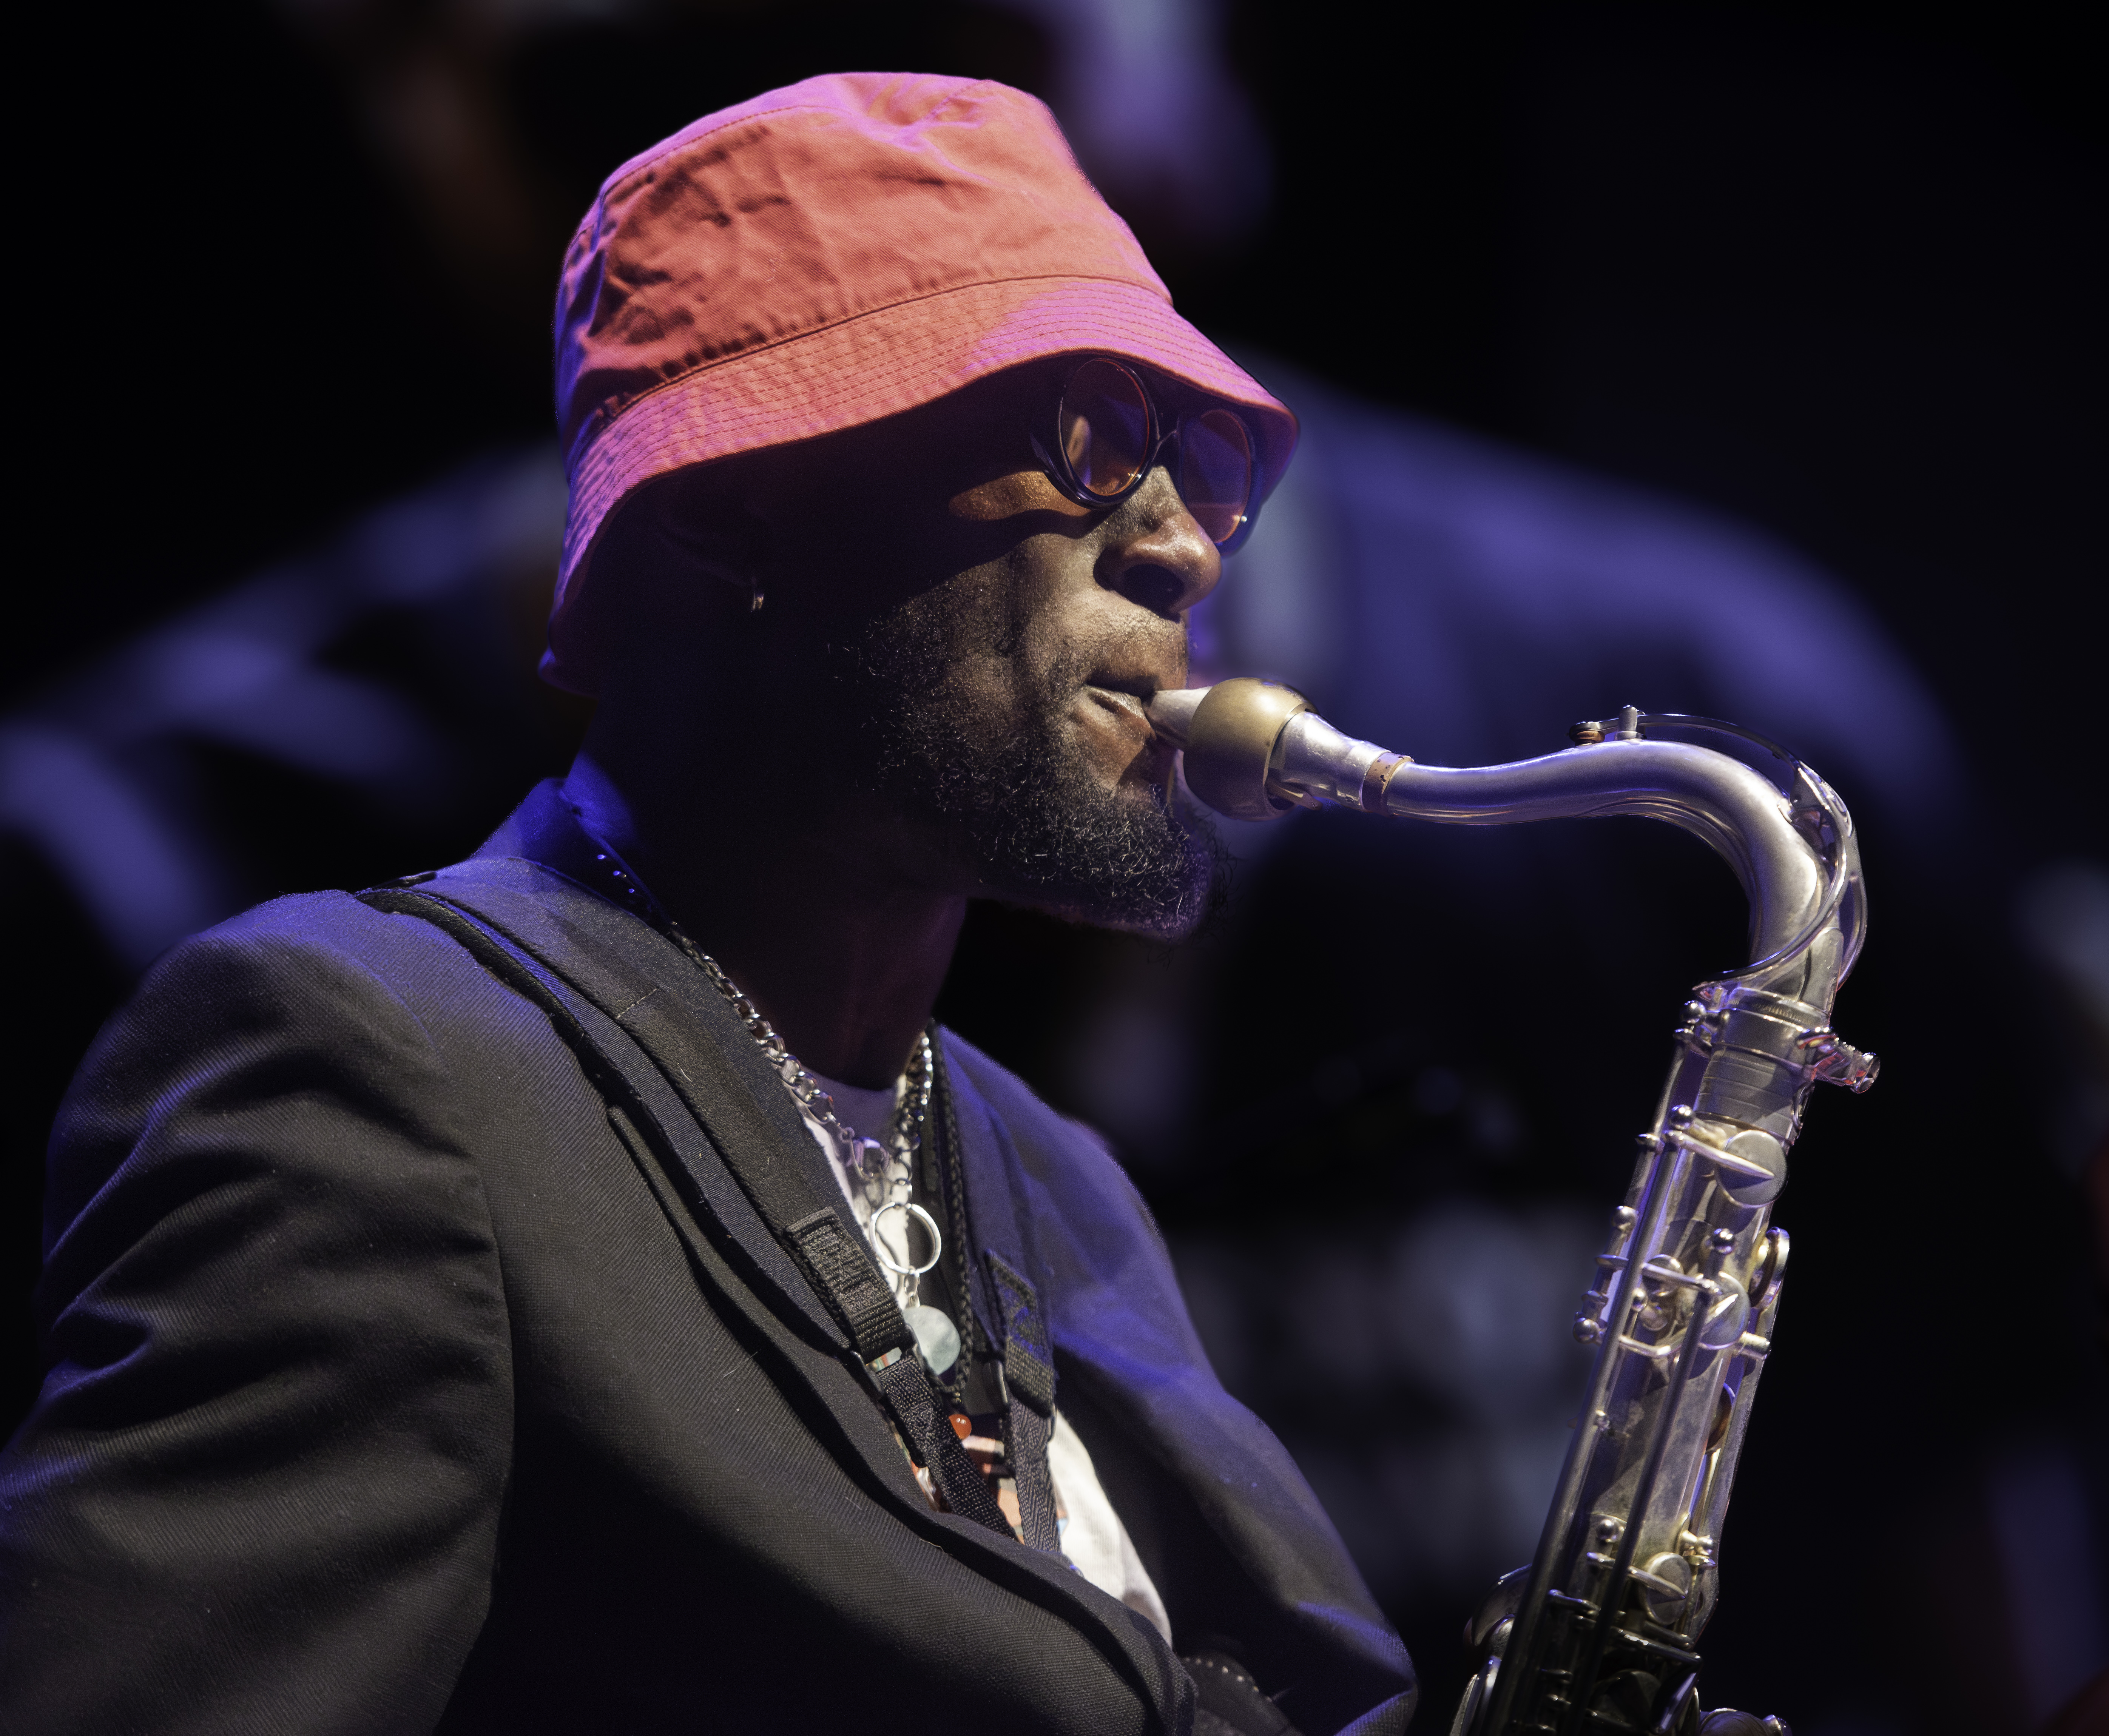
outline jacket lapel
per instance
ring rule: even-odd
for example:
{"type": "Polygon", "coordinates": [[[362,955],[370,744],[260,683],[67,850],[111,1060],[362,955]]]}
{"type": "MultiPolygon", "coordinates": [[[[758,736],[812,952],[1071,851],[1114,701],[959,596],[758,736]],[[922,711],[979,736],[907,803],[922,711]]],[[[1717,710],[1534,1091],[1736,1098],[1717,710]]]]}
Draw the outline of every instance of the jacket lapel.
{"type": "MultiPolygon", "coordinates": [[[[676,1228],[734,1242],[802,1332],[835,1350],[842,1379],[820,1395],[831,1409],[855,1408],[867,1424],[878,1415],[873,1399],[856,1388],[846,1334],[766,1224],[757,1200],[781,1223],[841,1201],[832,1172],[782,1084],[743,1024],[691,960],[649,923],[580,883],[605,884],[588,841],[553,782],[544,783],[472,860],[443,871],[417,888],[463,909],[532,956],[571,990],[618,1023],[648,1057],[702,1138],[687,1166],[697,1192],[689,1207],[711,1221],[676,1228]]],[[[971,1304],[994,1345],[1006,1343],[1005,1322],[982,1256],[991,1252],[1032,1282],[1045,1310],[1053,1308],[1054,1274],[1036,1245],[1029,1202],[1032,1191],[1009,1130],[957,1060],[972,1052],[944,1032],[960,1131],[969,1231],[978,1256],[967,1265],[971,1304]]],[[[1072,1620],[1086,1620],[1163,1712],[1174,1719],[1190,1689],[1157,1631],[1054,1558],[924,1508],[914,1519],[943,1526],[951,1547],[990,1557],[987,1571],[1013,1584],[1022,1568],[1072,1620]]],[[[883,1469],[887,1486],[912,1492],[896,1452],[883,1469]]],[[[851,1427],[860,1441],[876,1432],[851,1427]]]]}
{"type": "Polygon", "coordinates": [[[702,980],[687,958],[651,928],[539,863],[479,859],[444,871],[418,889],[463,909],[528,953],[638,1043],[711,1148],[682,1155],[702,1208],[809,1331],[837,1348],[847,1346],[846,1336],[763,1220],[749,1192],[757,1180],[771,1197],[795,1204],[794,1219],[840,1197],[820,1153],[729,1008],[693,1004],[680,992],[681,976],[702,980]],[[714,1012],[733,1029],[713,1043],[706,1022],[714,1012]],[[742,1070],[743,1047],[758,1065],[742,1070]]]}

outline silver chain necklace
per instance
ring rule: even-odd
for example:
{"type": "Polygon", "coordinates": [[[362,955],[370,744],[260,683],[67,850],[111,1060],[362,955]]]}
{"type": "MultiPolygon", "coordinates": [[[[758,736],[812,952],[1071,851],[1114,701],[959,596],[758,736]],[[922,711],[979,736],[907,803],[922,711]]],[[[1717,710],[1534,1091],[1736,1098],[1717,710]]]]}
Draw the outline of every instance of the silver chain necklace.
{"type": "MultiPolygon", "coordinates": [[[[728,1003],[797,1106],[827,1131],[864,1187],[873,1253],[887,1269],[926,1365],[940,1378],[958,1361],[961,1342],[956,1326],[942,1311],[919,1302],[919,1278],[937,1265],[943,1249],[943,1234],[930,1213],[911,1200],[915,1162],[927,1126],[935,1067],[929,1035],[922,1033],[905,1069],[905,1082],[885,1142],[860,1134],[838,1115],[833,1098],[716,961],[702,950],[671,917],[656,911],[666,931],[728,1003]],[[877,1228],[882,1215],[896,1210],[922,1221],[931,1243],[928,1259],[906,1265],[893,1259],[877,1228]]],[[[630,904],[648,897],[640,883],[603,848],[594,857],[630,904]]]]}
{"type": "Polygon", "coordinates": [[[905,1085],[884,1142],[860,1134],[838,1114],[833,1097],[788,1049],[784,1042],[714,958],[695,946],[675,924],[670,924],[683,945],[740,1019],[795,1102],[833,1137],[850,1166],[863,1179],[874,1208],[892,1202],[896,1191],[911,1188],[915,1159],[920,1149],[930,1102],[933,1062],[928,1033],[922,1035],[906,1065],[905,1085]]]}

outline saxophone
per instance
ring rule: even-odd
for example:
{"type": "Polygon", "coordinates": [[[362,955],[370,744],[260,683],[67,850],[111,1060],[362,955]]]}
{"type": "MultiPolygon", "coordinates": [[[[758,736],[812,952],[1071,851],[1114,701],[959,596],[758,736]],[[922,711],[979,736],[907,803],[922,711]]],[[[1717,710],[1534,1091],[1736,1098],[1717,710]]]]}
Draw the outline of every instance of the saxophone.
{"type": "Polygon", "coordinates": [[[1730,863],[1750,900],[1750,964],[1697,988],[1684,1007],[1668,1079],[1574,1328],[1596,1355],[1584,1403],[1533,1562],[1502,1578],[1465,1630],[1479,1666],[1457,1710],[1452,1736],[1650,1732],[1668,1736],[1787,1735],[1780,1720],[1699,1708],[1696,1648],[1718,1597],[1718,1543],[1759,1378],[1769,1353],[1790,1241],[1770,1220],[1810,1092],[1819,1080],[1864,1092],[1879,1065],[1830,1029],[1831,1007],[1865,936],[1866,904],[1854,826],[1845,805],[1815,772],[1754,734],[1714,720],[1637,711],[1573,728],[1574,747],[1535,760],[1473,769],[1429,767],[1335,731],[1285,686],[1244,679],[1157,694],[1149,710],[1154,728],[1181,747],[1186,785],[1205,805],[1233,818],[1265,819],[1324,801],[1375,814],[1473,825],[1630,814],[1664,820],[1701,838],[1730,863]],[[1773,755],[1783,769],[1777,784],[1732,754],[1665,736],[1724,736],[1773,755]]]}

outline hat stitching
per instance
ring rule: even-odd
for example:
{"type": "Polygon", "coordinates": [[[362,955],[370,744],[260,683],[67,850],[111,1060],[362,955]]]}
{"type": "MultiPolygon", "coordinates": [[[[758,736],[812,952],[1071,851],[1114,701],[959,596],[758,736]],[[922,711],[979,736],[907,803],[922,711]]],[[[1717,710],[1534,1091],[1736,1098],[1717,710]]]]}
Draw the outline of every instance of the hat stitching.
{"type": "Polygon", "coordinates": [[[997,82],[988,79],[980,79],[960,84],[947,93],[933,106],[906,124],[917,125],[927,123],[969,92],[989,88],[997,82]]]}
{"type": "MultiPolygon", "coordinates": [[[[846,382],[832,392],[824,384],[795,411],[787,413],[781,406],[757,401],[727,413],[725,407],[699,418],[700,405],[675,410],[672,423],[625,448],[593,448],[585,452],[574,476],[572,507],[567,530],[562,596],[581,575],[606,522],[632,491],[663,471],[660,462],[715,433],[737,440],[748,432],[777,431],[784,444],[824,437],[836,431],[824,428],[783,435],[784,422],[824,419],[833,404],[860,398],[874,380],[894,385],[913,376],[919,364],[911,357],[904,357],[899,365],[860,374],[861,385],[846,382]]],[[[1210,389],[1227,400],[1289,414],[1291,429],[1285,449],[1267,468],[1277,478],[1296,443],[1294,417],[1266,388],[1165,307],[1174,324],[1135,323],[1114,307],[1101,307],[1096,313],[1100,331],[1114,338],[1128,336],[1183,353],[1197,370],[1212,373],[1224,365],[1249,389],[1249,395],[1224,380],[1210,389]]],[[[955,369],[928,382],[923,403],[935,402],[976,377],[1002,369],[1000,365],[955,369]]],[[[1073,318],[1073,309],[1032,319],[1012,328],[1022,335],[1038,331],[1059,331],[1073,318]]],[[[726,452],[675,463],[671,470],[720,462],[738,453],[726,452]]],[[[692,371],[668,385],[694,384],[714,369],[692,371]]],[[[1091,279],[1131,294],[1140,287],[1124,280],[1091,279]]],[[[784,345],[746,353],[760,358],[784,345]]],[[[1162,306],[1162,299],[1152,294],[1148,306],[1162,306]]],[[[1111,345],[1078,344],[1077,351],[1111,345]]]]}
{"type": "MultiPolygon", "coordinates": [[[[788,346],[779,344],[749,351],[704,368],[693,369],[627,404],[617,417],[611,418],[608,426],[661,395],[664,390],[690,382],[722,367],[768,354],[788,346]]],[[[858,382],[844,382],[839,390],[831,392],[824,390],[809,402],[819,406],[863,395],[865,386],[873,380],[892,380],[905,377],[915,365],[905,358],[893,367],[876,366],[860,375],[858,382]]],[[[1174,336],[1146,326],[1134,325],[1121,319],[1110,310],[1104,312],[1100,329],[1111,334],[1132,336],[1163,340],[1174,336]]],[[[1065,317],[1045,322],[1029,321],[1018,329],[1026,332],[1059,329],[1070,321],[1065,317]]],[[[1216,358],[1206,343],[1180,345],[1195,361],[1206,362],[1216,358]]],[[[1103,343],[1080,340],[1072,347],[1079,353],[1109,347],[1103,343]]],[[[1258,381],[1252,381],[1260,400],[1272,408],[1276,403],[1258,381]]],[[[1242,401],[1246,395],[1219,390],[1217,394],[1235,401],[1242,401]]],[[[970,375],[984,370],[970,366],[954,372],[970,375]]],[[[871,318],[893,310],[888,307],[871,310],[871,318]]],[[[826,330],[839,330],[856,322],[844,321],[826,330]]],[[[1149,364],[1164,368],[1162,362],[1149,364]]],[[[1074,282],[1080,280],[1062,279],[1054,281],[1074,282]]]]}
{"type": "MultiPolygon", "coordinates": [[[[1010,277],[979,279],[880,304],[693,365],[611,408],[605,402],[596,406],[573,444],[568,461],[575,466],[597,438],[639,404],[698,376],[752,356],[759,356],[851,325],[860,320],[969,291],[1024,282],[1108,282],[1156,295],[1155,291],[1131,278],[1095,273],[1040,273],[1010,277]]],[[[1169,296],[1160,296],[1169,308],[1169,296]]]]}
{"type": "MultiPolygon", "coordinates": [[[[796,411],[788,413],[776,407],[756,405],[744,412],[720,413],[711,420],[722,431],[780,425],[784,420],[802,420],[815,413],[824,414],[833,404],[862,396],[873,381],[896,382],[909,377],[919,366],[913,358],[904,357],[896,367],[879,367],[861,373],[857,382],[845,381],[832,392],[824,385],[796,411]]],[[[579,453],[573,467],[573,480],[589,497],[603,494],[612,483],[619,491],[625,487],[621,478],[635,469],[638,462],[681,447],[701,431],[693,426],[666,428],[643,445],[630,448],[627,461],[617,454],[594,467],[593,447],[579,453]]],[[[1110,309],[1100,310],[1101,329],[1111,336],[1129,335],[1153,340],[1153,345],[1187,336],[1185,333],[1129,322],[1110,309]]],[[[625,405],[623,411],[599,426],[603,433],[669,388],[684,386],[716,370],[718,363],[709,367],[693,369],[625,405]]],[[[1264,386],[1231,364],[1258,392],[1257,400],[1219,386],[1213,390],[1230,402],[1262,403],[1278,410],[1282,408],[1264,386]]],[[[1198,343],[1190,340],[1177,343],[1197,363],[1227,360],[1204,339],[1198,343]]],[[[966,367],[951,370],[941,379],[962,384],[986,372],[1001,371],[1000,367],[966,367]]],[[[1067,313],[1046,322],[1027,320],[1021,331],[1059,329],[1073,316],[1067,313]]],[[[725,359],[728,363],[762,356],[787,346],[777,344],[725,359]]],[[[1118,279],[1026,279],[1009,281],[1106,282],[1132,290],[1137,286],[1118,279]]],[[[933,379],[928,402],[958,388],[933,379]]],[[[1105,345],[1080,342],[1074,347],[1080,352],[1105,345]]],[[[847,320],[824,330],[839,330],[854,322],[847,320]]],[[[869,310],[874,316],[892,310],[884,308],[869,310]]],[[[820,431],[798,439],[820,437],[820,431]]]]}
{"type": "MultiPolygon", "coordinates": [[[[892,383],[907,379],[915,371],[911,364],[890,368],[873,370],[861,377],[858,382],[830,392],[824,387],[805,401],[804,411],[823,411],[837,404],[863,397],[873,382],[892,383]]],[[[738,427],[756,422],[769,423],[797,414],[778,406],[756,406],[751,414],[721,414],[718,422],[720,426],[738,427]]],[[[987,373],[1003,371],[1009,363],[992,361],[960,365],[932,381],[933,387],[953,381],[963,383],[987,373]]],[[[1140,328],[1128,327],[1108,320],[1104,329],[1114,335],[1154,336],[1140,328]]],[[[1107,344],[1079,340],[1073,346],[1073,353],[1084,354],[1114,347],[1107,344]]],[[[644,450],[660,451],[680,442],[682,435],[671,433],[644,450]]],[[[1245,397],[1218,389],[1198,388],[1232,403],[1248,402],[1245,397]]],[[[697,370],[670,384],[678,386],[697,378],[703,370],[697,370]]],[[[1048,355],[1071,353],[1057,349],[1032,359],[1046,359],[1048,355]]],[[[933,399],[947,395],[944,389],[933,391],[933,399]]],[[[1153,364],[1159,372],[1171,372],[1161,363],[1153,364]]],[[[1199,358],[1206,354],[1197,349],[1193,353],[1199,358]]]]}

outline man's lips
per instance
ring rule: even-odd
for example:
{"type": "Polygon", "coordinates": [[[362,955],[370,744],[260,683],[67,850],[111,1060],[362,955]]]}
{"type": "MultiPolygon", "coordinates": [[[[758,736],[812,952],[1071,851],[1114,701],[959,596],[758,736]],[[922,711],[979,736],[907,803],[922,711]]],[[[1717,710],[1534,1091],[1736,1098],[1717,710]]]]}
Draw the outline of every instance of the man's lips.
{"type": "Polygon", "coordinates": [[[1148,717],[1145,706],[1156,690],[1156,683],[1137,682],[1132,692],[1127,683],[1119,687],[1089,683],[1081,690],[1091,716],[1104,721],[1097,726],[1116,733],[1126,744],[1127,760],[1120,774],[1123,781],[1137,778],[1149,784],[1159,782],[1169,773],[1173,743],[1157,733],[1148,717]]]}
{"type": "Polygon", "coordinates": [[[1154,739],[1154,732],[1147,717],[1145,698],[1134,692],[1091,683],[1085,686],[1085,694],[1101,709],[1113,715],[1144,739],[1154,739]]]}

